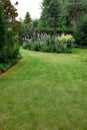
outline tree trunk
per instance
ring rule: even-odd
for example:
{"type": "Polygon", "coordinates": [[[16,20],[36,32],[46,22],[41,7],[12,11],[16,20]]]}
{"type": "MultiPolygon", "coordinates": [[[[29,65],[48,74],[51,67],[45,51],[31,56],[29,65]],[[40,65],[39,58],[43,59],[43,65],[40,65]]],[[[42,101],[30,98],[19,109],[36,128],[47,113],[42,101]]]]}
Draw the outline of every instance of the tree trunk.
{"type": "Polygon", "coordinates": [[[53,34],[56,35],[56,27],[53,27],[53,34]]]}
{"type": "Polygon", "coordinates": [[[77,17],[73,16],[72,21],[74,29],[75,31],[76,29],[76,18],[77,17]]]}

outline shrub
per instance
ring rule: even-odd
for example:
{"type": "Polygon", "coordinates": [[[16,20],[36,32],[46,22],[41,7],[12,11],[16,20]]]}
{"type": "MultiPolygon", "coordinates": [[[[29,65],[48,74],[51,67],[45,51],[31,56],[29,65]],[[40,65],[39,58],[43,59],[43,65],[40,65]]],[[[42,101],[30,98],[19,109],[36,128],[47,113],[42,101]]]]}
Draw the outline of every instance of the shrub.
{"type": "Polygon", "coordinates": [[[17,58],[17,57],[19,53],[19,47],[20,47],[18,43],[15,43],[15,41],[14,34],[12,30],[7,30],[6,33],[6,40],[4,45],[3,46],[2,50],[0,50],[0,61],[1,63],[6,62],[9,60],[16,58],[17,58]]]}
{"type": "Polygon", "coordinates": [[[12,54],[12,58],[15,59],[20,55],[19,52],[20,47],[18,43],[14,43],[14,46],[12,54]]]}
{"type": "Polygon", "coordinates": [[[7,27],[6,24],[6,20],[7,20],[5,16],[4,15],[3,11],[4,9],[2,3],[0,6],[0,63],[7,62],[8,60],[16,58],[19,52],[19,47],[16,43],[15,45],[16,38],[15,40],[15,33],[16,32],[12,31],[12,29],[7,27]]]}
{"type": "Polygon", "coordinates": [[[87,16],[85,17],[83,17],[85,18],[81,20],[78,24],[76,30],[75,36],[76,42],[78,46],[87,46],[87,16]]]}
{"type": "Polygon", "coordinates": [[[31,46],[30,50],[36,51],[40,51],[41,49],[40,43],[37,41],[35,41],[35,42],[31,44],[31,46]]]}
{"type": "Polygon", "coordinates": [[[74,39],[72,35],[68,34],[66,35],[62,34],[59,38],[58,36],[59,43],[59,47],[60,47],[62,52],[67,53],[71,53],[73,44],[75,40],[74,39]]]}
{"type": "Polygon", "coordinates": [[[21,57],[20,54],[17,58],[10,60],[8,60],[8,61],[4,63],[0,63],[0,75],[3,71],[4,72],[8,69],[14,64],[18,62],[21,57]]]}
{"type": "Polygon", "coordinates": [[[62,34],[59,38],[58,36],[59,41],[67,41],[65,42],[69,41],[74,42],[74,39],[72,35],[71,34],[67,34],[67,35],[62,34]]]}
{"type": "Polygon", "coordinates": [[[41,49],[40,51],[45,52],[49,52],[49,46],[47,45],[43,45],[42,44],[41,49]]]}
{"type": "Polygon", "coordinates": [[[30,49],[30,45],[29,42],[24,42],[22,46],[24,49],[30,49]]]}
{"type": "Polygon", "coordinates": [[[57,37],[53,35],[42,34],[40,38],[39,38],[34,41],[32,40],[31,44],[30,42],[27,42],[23,44],[23,48],[36,51],[49,52],[66,53],[70,53],[72,49],[72,44],[74,41],[74,37],[73,39],[72,35],[64,35],[64,34],[59,37],[57,37]]]}
{"type": "Polygon", "coordinates": [[[0,4],[0,72],[3,72],[8,68],[18,61],[19,51],[19,46],[17,42],[18,41],[16,36],[17,32],[12,30],[11,26],[12,26],[10,22],[8,27],[6,23],[7,20],[3,12],[4,12],[4,9],[2,4],[0,4]]]}

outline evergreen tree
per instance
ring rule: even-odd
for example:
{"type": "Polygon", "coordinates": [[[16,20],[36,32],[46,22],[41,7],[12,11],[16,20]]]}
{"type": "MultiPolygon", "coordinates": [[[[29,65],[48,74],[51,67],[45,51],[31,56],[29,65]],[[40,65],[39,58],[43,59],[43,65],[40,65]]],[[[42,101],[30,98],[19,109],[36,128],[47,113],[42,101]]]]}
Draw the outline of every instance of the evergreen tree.
{"type": "Polygon", "coordinates": [[[44,26],[46,29],[48,27],[53,28],[53,33],[55,34],[56,33],[56,29],[58,25],[58,20],[60,12],[60,2],[59,4],[58,0],[44,0],[42,4],[42,12],[41,19],[40,19],[43,27],[44,26]]]}
{"type": "Polygon", "coordinates": [[[26,24],[30,24],[32,20],[31,19],[29,11],[28,13],[27,11],[25,16],[24,23],[26,24]]]}

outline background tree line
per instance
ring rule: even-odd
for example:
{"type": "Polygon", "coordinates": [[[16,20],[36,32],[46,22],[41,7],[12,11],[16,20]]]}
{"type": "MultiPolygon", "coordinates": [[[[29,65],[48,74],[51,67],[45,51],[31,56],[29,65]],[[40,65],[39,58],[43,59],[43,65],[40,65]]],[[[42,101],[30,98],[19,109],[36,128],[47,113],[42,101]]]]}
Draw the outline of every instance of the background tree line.
{"type": "Polygon", "coordinates": [[[22,40],[25,38],[32,37],[34,38],[37,33],[41,33],[46,32],[48,34],[52,34],[56,35],[57,34],[59,35],[63,33],[67,34],[71,34],[75,37],[77,44],[82,45],[87,45],[87,43],[85,37],[87,37],[87,29],[86,29],[85,33],[83,27],[82,23],[83,24],[85,29],[86,24],[85,23],[87,15],[87,0],[43,0],[41,7],[42,10],[40,19],[32,20],[30,16],[29,12],[27,12],[25,18],[22,22],[22,24],[20,32],[19,31],[20,37],[20,41],[22,36],[23,39],[22,40]],[[80,32],[81,32],[84,34],[84,38],[82,35],[80,32]],[[84,43],[81,41],[85,41],[84,43]],[[79,28],[80,30],[77,29],[79,28]],[[83,23],[82,21],[83,19],[83,23]]]}

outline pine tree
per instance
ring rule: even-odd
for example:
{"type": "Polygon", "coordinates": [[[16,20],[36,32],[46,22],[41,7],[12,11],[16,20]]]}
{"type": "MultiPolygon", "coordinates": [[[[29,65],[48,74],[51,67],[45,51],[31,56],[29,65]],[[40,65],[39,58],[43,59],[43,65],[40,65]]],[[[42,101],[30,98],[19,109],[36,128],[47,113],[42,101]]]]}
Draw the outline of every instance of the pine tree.
{"type": "Polygon", "coordinates": [[[28,13],[27,11],[25,16],[24,23],[26,24],[30,24],[32,20],[31,19],[29,11],[28,13]]]}

